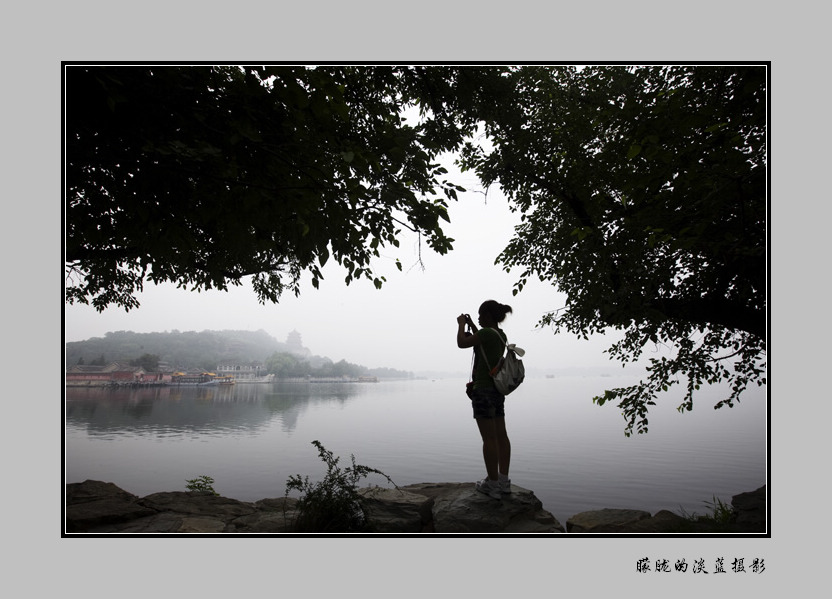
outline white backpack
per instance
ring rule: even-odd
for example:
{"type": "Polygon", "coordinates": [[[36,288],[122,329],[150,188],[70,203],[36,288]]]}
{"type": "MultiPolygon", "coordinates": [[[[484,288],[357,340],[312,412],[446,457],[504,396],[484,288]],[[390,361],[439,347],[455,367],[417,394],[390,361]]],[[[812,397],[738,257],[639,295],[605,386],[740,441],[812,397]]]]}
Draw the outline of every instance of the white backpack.
{"type": "MultiPolygon", "coordinates": [[[[507,351],[504,357],[501,357],[496,366],[492,369],[487,359],[484,349],[480,346],[481,352],[497,389],[502,395],[508,395],[518,387],[523,381],[525,377],[524,363],[518,358],[525,355],[525,351],[514,344],[510,344],[504,342],[507,351]]],[[[495,329],[490,329],[495,331],[500,339],[502,339],[495,329]]]]}

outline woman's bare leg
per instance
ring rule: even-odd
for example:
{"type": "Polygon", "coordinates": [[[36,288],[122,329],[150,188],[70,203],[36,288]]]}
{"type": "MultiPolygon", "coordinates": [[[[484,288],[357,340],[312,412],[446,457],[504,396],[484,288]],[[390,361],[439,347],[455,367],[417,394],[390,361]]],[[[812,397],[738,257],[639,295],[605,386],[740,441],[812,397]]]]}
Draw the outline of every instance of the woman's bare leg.
{"type": "Polygon", "coordinates": [[[500,449],[498,442],[497,430],[494,419],[478,418],[476,420],[483,442],[483,456],[488,478],[495,481],[498,480],[498,470],[500,449]]]}
{"type": "Polygon", "coordinates": [[[498,480],[498,473],[508,476],[511,456],[511,445],[506,430],[505,417],[490,419],[480,418],[476,419],[483,442],[483,456],[487,474],[489,479],[498,480]]]}
{"type": "Polygon", "coordinates": [[[508,476],[511,456],[511,445],[506,430],[505,417],[494,419],[495,430],[496,432],[498,448],[498,470],[500,474],[508,476]]]}

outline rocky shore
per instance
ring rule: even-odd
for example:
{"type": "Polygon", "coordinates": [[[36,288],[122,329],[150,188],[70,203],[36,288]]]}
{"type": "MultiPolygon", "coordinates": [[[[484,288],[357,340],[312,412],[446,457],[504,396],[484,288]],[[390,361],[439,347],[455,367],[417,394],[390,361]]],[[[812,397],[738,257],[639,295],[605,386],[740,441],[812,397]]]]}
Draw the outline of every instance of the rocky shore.
{"type": "MultiPolygon", "coordinates": [[[[629,509],[608,509],[583,512],[570,517],[564,526],[547,511],[532,491],[516,486],[499,501],[475,491],[473,483],[422,483],[398,488],[361,488],[361,506],[366,518],[368,532],[379,534],[565,534],[623,533],[628,534],[674,534],[715,532],[709,524],[693,521],[666,510],[655,513],[629,509]]],[[[66,485],[65,534],[291,534],[297,500],[290,498],[263,499],[255,502],[244,502],[203,492],[164,492],[138,497],[108,482],[89,480],[66,485]]],[[[766,532],[766,490],[765,485],[755,491],[734,496],[731,502],[737,517],[727,528],[723,526],[718,532],[757,534],[766,532]]]]}

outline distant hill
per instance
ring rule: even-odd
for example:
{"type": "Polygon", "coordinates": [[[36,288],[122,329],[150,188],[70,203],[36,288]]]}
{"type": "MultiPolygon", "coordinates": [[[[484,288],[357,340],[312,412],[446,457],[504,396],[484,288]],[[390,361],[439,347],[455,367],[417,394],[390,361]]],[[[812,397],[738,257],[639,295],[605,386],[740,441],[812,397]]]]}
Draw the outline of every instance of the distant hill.
{"type": "Polygon", "coordinates": [[[115,361],[128,362],[146,354],[156,355],[162,361],[176,368],[197,368],[214,369],[220,362],[237,361],[242,363],[263,362],[275,352],[289,352],[293,350],[264,331],[210,331],[138,333],[127,331],[108,332],[104,337],[97,337],[82,341],[66,343],[66,366],[78,364],[80,359],[84,364],[105,363],[115,361]]]}
{"type": "MultiPolygon", "coordinates": [[[[266,363],[274,353],[289,353],[315,370],[333,362],[328,357],[314,355],[302,345],[300,335],[297,331],[290,332],[286,343],[280,342],[263,330],[253,331],[227,330],[220,331],[182,332],[174,330],[170,332],[140,333],[129,331],[108,332],[105,336],[65,344],[65,368],[78,364],[108,364],[112,362],[129,363],[146,354],[158,356],[160,362],[166,364],[173,369],[198,369],[213,370],[220,364],[226,362],[238,362],[245,365],[254,362],[266,363]]],[[[412,373],[386,368],[370,368],[341,361],[339,366],[357,375],[368,375],[383,378],[411,378],[412,373]]]]}

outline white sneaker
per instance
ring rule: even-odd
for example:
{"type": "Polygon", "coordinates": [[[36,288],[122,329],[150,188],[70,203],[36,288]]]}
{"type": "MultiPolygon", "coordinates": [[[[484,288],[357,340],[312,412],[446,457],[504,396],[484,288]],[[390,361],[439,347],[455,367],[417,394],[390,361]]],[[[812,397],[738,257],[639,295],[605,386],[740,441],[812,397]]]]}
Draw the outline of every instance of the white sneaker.
{"type": "Polygon", "coordinates": [[[501,493],[506,494],[511,494],[511,480],[508,478],[499,480],[499,485],[501,493]]]}
{"type": "Polygon", "coordinates": [[[500,485],[497,481],[493,481],[487,478],[486,478],[476,483],[476,490],[490,496],[495,499],[501,499],[501,490],[500,485]]]}

